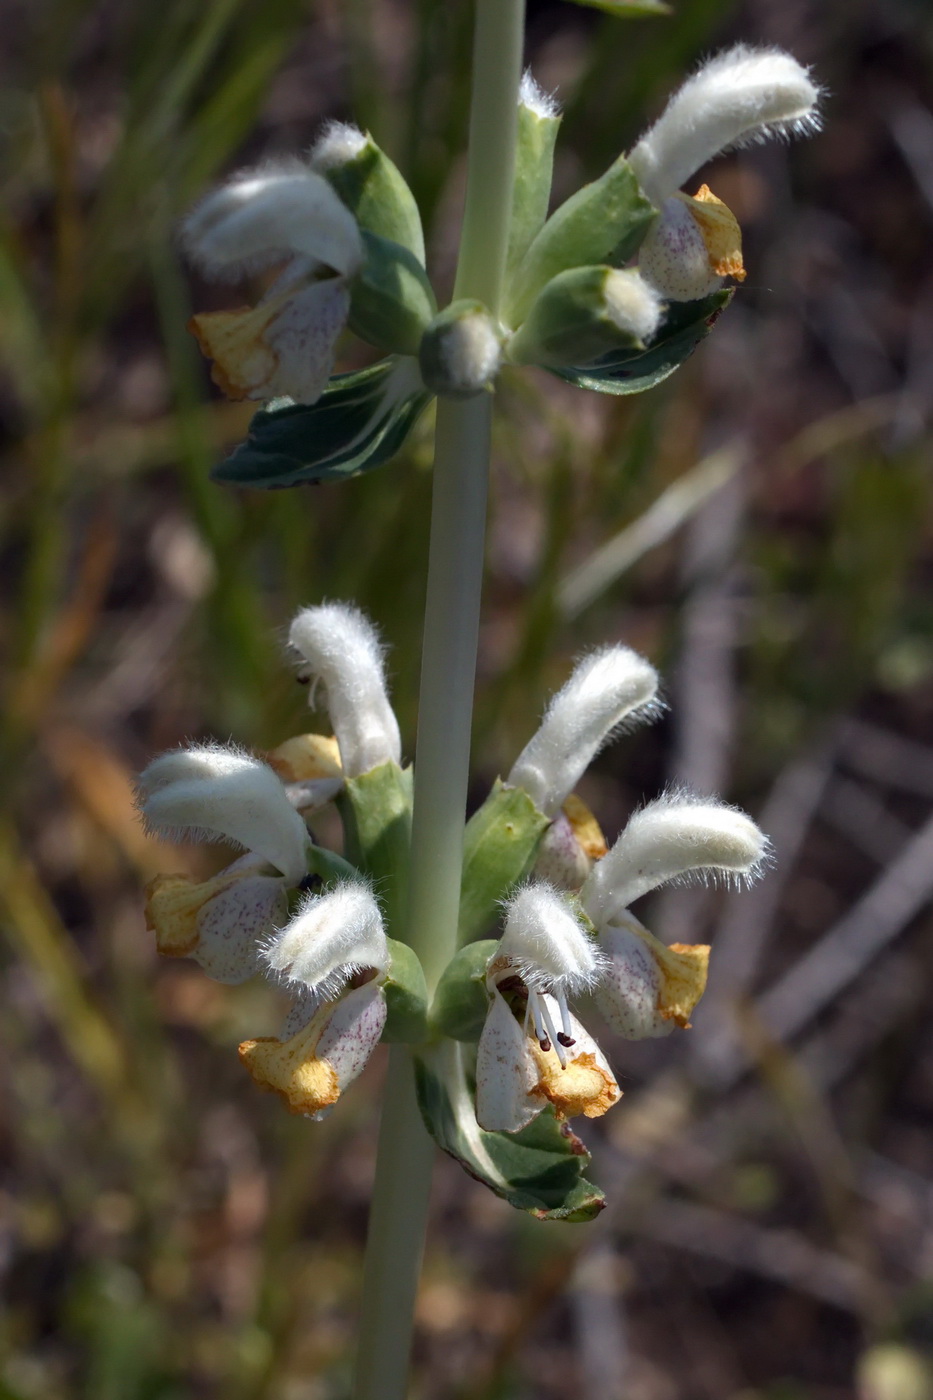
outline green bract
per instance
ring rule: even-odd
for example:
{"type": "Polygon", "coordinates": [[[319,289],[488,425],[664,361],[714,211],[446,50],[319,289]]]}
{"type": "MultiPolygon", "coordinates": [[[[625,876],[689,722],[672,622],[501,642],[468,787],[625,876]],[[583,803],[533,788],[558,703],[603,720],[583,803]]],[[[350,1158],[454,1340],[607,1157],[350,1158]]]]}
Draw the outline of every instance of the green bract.
{"type": "Polygon", "coordinates": [[[397,242],[365,230],[362,234],[366,257],[362,268],[351,283],[350,329],[369,343],[387,351],[409,355],[417,355],[423,332],[437,312],[433,290],[421,263],[410,250],[397,242]]]}
{"type": "Polygon", "coordinates": [[[364,874],[372,878],[381,897],[387,930],[398,930],[405,908],[411,825],[412,791],[412,768],[401,769],[395,762],[387,762],[357,777],[347,779],[337,802],[343,824],[348,855],[364,874]]]}
{"type": "Polygon", "coordinates": [[[382,1036],[382,1041],[394,1043],[422,1044],[427,1037],[427,989],[421,964],[413,950],[405,943],[388,939],[391,961],[388,974],[384,983],[387,1017],[382,1036]]]}
{"type": "Polygon", "coordinates": [[[342,880],[358,880],[360,873],[357,867],[334,852],[322,847],[312,844],[309,848],[307,859],[309,874],[317,876],[325,886],[333,885],[342,880]]]}
{"type": "Polygon", "coordinates": [[[424,238],[419,210],[410,188],[396,165],[366,132],[364,146],[349,159],[325,167],[321,172],[337,192],[343,202],[354,214],[361,229],[397,243],[408,249],[423,266],[425,258],[424,238]]]}
{"type": "Polygon", "coordinates": [[[506,785],[498,778],[492,791],[467,824],[464,837],[464,856],[458,936],[462,945],[482,936],[496,921],[500,903],[512,887],[527,873],[544,832],[550,824],[550,819],[538,809],[524,789],[506,785]]]}
{"type": "Polygon", "coordinates": [[[624,158],[620,156],[599,179],[585,186],[564,203],[545,224],[531,244],[509,289],[506,317],[510,324],[517,326],[524,320],[536,295],[556,275],[570,268],[603,264],[619,267],[635,252],[658,213],[642,193],[635,175],[624,158]]]}
{"type": "Polygon", "coordinates": [[[559,1123],[549,1104],[530,1125],[516,1133],[490,1132],[480,1128],[476,1121],[471,1090],[463,1062],[464,1048],[450,1041],[415,1056],[418,1101],[426,1126],[440,1147],[459,1162],[471,1174],[514,1207],[542,1219],[576,1222],[590,1220],[606,1205],[603,1193],[581,1174],[591,1157],[582,1143],[566,1124],[559,1123]]]}
{"type": "Polygon", "coordinates": [[[458,1041],[474,1042],[479,1039],[488,1009],[490,998],[485,986],[486,968],[497,946],[496,939],[485,939],[467,945],[458,952],[447,966],[438,984],[431,1007],[430,1016],[432,1028],[439,1034],[458,1041]]]}
{"type": "Polygon", "coordinates": [[[664,380],[680,366],[709,332],[721,312],[729,303],[734,293],[731,288],[695,302],[671,303],[652,344],[646,349],[608,353],[592,364],[573,367],[550,367],[554,373],[579,387],[619,395],[643,392],[664,380]]]}
{"type": "Polygon", "coordinates": [[[634,335],[618,328],[610,317],[606,294],[606,281],[615,274],[609,266],[575,267],[560,274],[547,283],[535,300],[523,324],[508,343],[508,357],[517,364],[535,363],[544,367],[586,365],[608,353],[644,350],[644,344],[634,335]]]}
{"type": "Polygon", "coordinates": [[[310,482],[345,479],[377,467],[395,455],[432,395],[425,389],[414,359],[391,357],[357,373],[334,376],[320,401],[308,406],[279,401],[259,411],[253,418],[246,441],[212,471],[213,479],[227,484],[266,489],[293,486],[310,482]]]}
{"type": "Polygon", "coordinates": [[[546,221],[552,181],[554,148],[561,119],[559,114],[550,115],[519,102],[515,179],[509,235],[507,263],[507,276],[512,277],[534,239],[546,221]]]}

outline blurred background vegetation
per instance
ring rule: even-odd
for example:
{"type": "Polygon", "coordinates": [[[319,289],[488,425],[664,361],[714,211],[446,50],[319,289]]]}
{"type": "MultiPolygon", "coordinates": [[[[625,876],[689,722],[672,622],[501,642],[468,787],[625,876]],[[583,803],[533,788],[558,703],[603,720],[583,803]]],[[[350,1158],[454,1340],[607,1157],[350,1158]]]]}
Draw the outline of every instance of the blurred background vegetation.
{"type": "MultiPolygon", "coordinates": [[[[723,793],[757,815],[777,846],[777,868],[751,896],[669,892],[645,916],[663,938],[715,941],[711,988],[690,1035],[614,1049],[626,1103],[586,1135],[611,1206],[591,1227],[544,1226],[514,1214],[444,1160],[420,1308],[414,1396],[458,1400],[931,1400],[933,1274],[933,952],[933,629],[929,409],[933,388],[933,15],[924,0],[676,0],[670,17],[625,23],[554,0],[532,0],[527,45],[537,77],[566,104],[555,191],[565,196],[627,146],[699,55],[734,40],[785,45],[828,87],[825,133],[807,144],[755,148],[718,163],[708,179],[744,223],[749,278],[711,338],[675,378],[641,399],[608,401],[529,373],[503,380],[497,427],[476,742],[476,798],[522,743],[579,649],[618,638],[649,654],[666,675],[671,718],[603,755],[584,791],[612,836],[633,806],[672,780],[723,793]]],[[[132,816],[131,775],[162,747],[209,734],[263,748],[307,726],[305,699],[281,662],[280,635],[295,606],[333,596],[358,600],[391,641],[394,694],[412,752],[430,481],[430,422],[393,466],[351,483],[264,496],[220,491],[206,472],[248,422],[249,410],[219,401],[184,326],[192,310],[231,304],[181,266],[172,237],[177,215],[222,171],[309,145],[323,119],[353,116],[393,153],[414,186],[429,225],[432,275],[449,287],[462,189],[471,4],[456,0],[3,0],[0,99],[0,400],[3,701],[0,717],[0,964],[3,974],[0,1217],[0,1400],[338,1400],[346,1391],[382,1064],[376,1062],[331,1120],[312,1127],[256,1092],[235,1061],[237,1040],[272,1029],[277,1012],[267,988],[219,988],[187,962],[157,964],[143,924],[141,885],[160,869],[205,870],[205,855],[148,841],[132,816]]]]}

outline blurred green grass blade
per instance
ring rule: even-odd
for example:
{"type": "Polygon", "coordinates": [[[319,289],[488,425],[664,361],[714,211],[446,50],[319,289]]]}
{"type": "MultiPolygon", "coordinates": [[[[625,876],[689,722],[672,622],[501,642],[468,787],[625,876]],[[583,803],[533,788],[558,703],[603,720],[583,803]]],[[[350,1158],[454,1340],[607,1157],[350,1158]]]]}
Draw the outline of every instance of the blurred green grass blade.
{"type": "Polygon", "coordinates": [[[618,18],[638,18],[664,16],[672,14],[672,7],[661,0],[567,0],[572,3],[588,8],[594,8],[618,18]]]}

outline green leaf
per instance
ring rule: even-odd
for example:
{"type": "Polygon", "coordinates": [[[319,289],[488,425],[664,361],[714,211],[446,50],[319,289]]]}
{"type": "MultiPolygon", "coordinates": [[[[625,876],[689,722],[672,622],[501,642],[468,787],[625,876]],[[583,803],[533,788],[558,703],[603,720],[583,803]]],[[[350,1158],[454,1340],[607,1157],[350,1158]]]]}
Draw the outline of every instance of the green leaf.
{"type": "Polygon", "coordinates": [[[533,1122],[516,1134],[484,1131],[476,1122],[472,1096],[464,1068],[462,1047],[447,1040],[435,1049],[415,1055],[416,1084],[419,1104],[426,1127],[441,1148],[460,1162],[466,1171],[515,1208],[544,1219],[580,1222],[592,1219],[605,1205],[604,1195],[581,1175],[591,1156],[568,1126],[559,1122],[549,1104],[533,1122]]]}
{"type": "Polygon", "coordinates": [[[516,328],[525,317],[537,293],[558,274],[570,268],[605,264],[619,268],[634,254],[657,216],[657,211],[642,193],[636,177],[624,157],[619,157],[598,180],[584,186],[558,208],[534,239],[509,288],[507,319],[516,328]]]}
{"type": "Polygon", "coordinates": [[[498,778],[486,801],[474,814],[467,825],[464,837],[464,857],[459,920],[459,940],[462,945],[484,935],[495,922],[501,900],[526,873],[533,859],[543,834],[551,820],[540,811],[523,788],[508,786],[498,778]]]}
{"type": "Polygon", "coordinates": [[[726,289],[699,301],[671,303],[660,331],[653,344],[645,351],[611,352],[590,365],[566,368],[551,368],[551,372],[579,387],[617,395],[633,394],[652,388],[673,373],[689,356],[710,330],[733,296],[733,289],[726,289]]]}
{"type": "Polygon", "coordinates": [[[427,1013],[428,993],[422,966],[413,949],[405,943],[388,938],[391,963],[384,986],[387,1014],[382,1040],[388,1043],[422,1044],[427,1038],[427,1013]]]}
{"type": "Polygon", "coordinates": [[[570,2],[585,7],[597,9],[619,18],[635,18],[663,16],[672,13],[672,6],[661,0],[570,0],[570,2]]]}
{"type": "Polygon", "coordinates": [[[390,357],[359,372],[334,376],[321,398],[314,405],[298,405],[282,400],[259,411],[252,419],[246,441],[212,471],[212,479],[227,484],[263,489],[283,488],[314,482],[345,479],[378,467],[397,454],[418,417],[433,396],[424,388],[414,359],[390,357]]]}
{"type": "Polygon", "coordinates": [[[479,1039],[489,1007],[490,996],[485,987],[486,968],[498,944],[497,939],[483,939],[466,945],[457,952],[446,967],[438,983],[431,1006],[430,1017],[433,1028],[443,1035],[458,1041],[475,1042],[479,1039]]]}
{"type": "Polygon", "coordinates": [[[403,770],[395,762],[389,761],[347,781],[336,801],[343,823],[348,856],[366,875],[372,878],[382,903],[388,932],[397,931],[406,904],[408,863],[410,842],[413,775],[411,766],[403,770]]]}

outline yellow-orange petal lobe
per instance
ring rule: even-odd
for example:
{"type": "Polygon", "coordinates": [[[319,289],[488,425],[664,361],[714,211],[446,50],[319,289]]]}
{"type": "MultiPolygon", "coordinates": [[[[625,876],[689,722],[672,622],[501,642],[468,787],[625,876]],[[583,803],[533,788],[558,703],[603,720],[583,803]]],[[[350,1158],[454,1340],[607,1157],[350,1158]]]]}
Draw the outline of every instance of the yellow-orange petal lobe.
{"type": "Polygon", "coordinates": [[[245,1041],[239,1045],[239,1057],[257,1085],[280,1096],[291,1113],[303,1115],[314,1114],[336,1103],[340,1094],[339,1080],[334,1068],[327,1060],[315,1057],[314,1050],[319,1034],[317,1015],[303,1031],[285,1042],[269,1037],[245,1041]]]}
{"type": "Polygon", "coordinates": [[[211,377],[226,396],[235,400],[268,397],[267,390],[279,367],[279,358],[266,342],[263,336],[281,308],[281,301],[272,301],[250,308],[199,314],[189,319],[188,328],[194,334],[205,357],[213,361],[211,377]]]}
{"type": "Polygon", "coordinates": [[[677,943],[668,946],[658,943],[654,950],[660,973],[660,982],[658,996],[658,1013],[666,1020],[673,1020],[680,1028],[690,1028],[689,1017],[704,993],[707,981],[710,950],[709,945],[689,945],[677,943]]]}
{"type": "Polygon", "coordinates": [[[699,228],[708,254],[711,272],[720,277],[730,276],[740,283],[746,278],[742,254],[742,238],[740,225],[729,207],[704,184],[697,191],[693,197],[681,193],[677,195],[688,207],[699,228]]]}
{"type": "Polygon", "coordinates": [[[267,762],[285,782],[308,782],[323,779],[339,779],[344,777],[337,738],[318,734],[305,734],[291,737],[265,755],[267,762]]]}
{"type": "Polygon", "coordinates": [[[291,1113],[317,1117],[334,1104],[342,1092],[360,1073],[380,1038],[386,1020],[386,1001],[382,986],[373,980],[353,989],[334,1002],[325,1002],[297,1032],[287,1039],[268,1037],[245,1041],[239,1047],[240,1058],[257,1085],[279,1095],[291,1113]]]}
{"type": "Polygon", "coordinates": [[[589,1051],[581,1052],[562,1066],[555,1049],[545,1051],[533,1040],[530,1044],[539,1073],[538,1082],[531,1091],[532,1095],[544,1098],[553,1105],[558,1116],[566,1119],[581,1115],[592,1118],[603,1116],[619,1099],[622,1093],[611,1075],[598,1063],[596,1053],[589,1051]]]}
{"type": "Polygon", "coordinates": [[[218,876],[200,883],[187,876],[172,874],[159,874],[147,885],[145,906],[146,928],[156,933],[158,954],[167,957],[188,957],[195,951],[200,940],[198,920],[204,906],[213,898],[243,878],[240,872],[221,872],[218,876]]]}
{"type": "Polygon", "coordinates": [[[576,839],[584,853],[592,862],[601,859],[607,852],[607,842],[595,816],[577,794],[570,794],[563,804],[562,811],[567,818],[576,839]]]}

